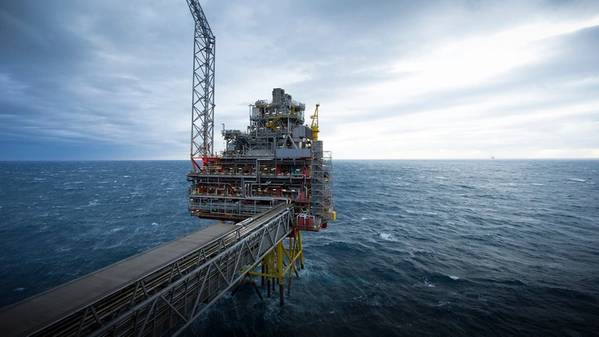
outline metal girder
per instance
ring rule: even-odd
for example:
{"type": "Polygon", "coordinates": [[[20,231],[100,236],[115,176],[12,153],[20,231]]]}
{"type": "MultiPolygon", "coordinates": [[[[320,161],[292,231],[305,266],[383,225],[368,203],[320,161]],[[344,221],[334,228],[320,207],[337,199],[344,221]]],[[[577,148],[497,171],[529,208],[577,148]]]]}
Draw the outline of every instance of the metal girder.
{"type": "Polygon", "coordinates": [[[166,332],[175,336],[181,333],[201,314],[211,305],[242,279],[247,272],[255,267],[269,251],[290,234],[293,217],[292,207],[286,207],[249,234],[241,238],[209,260],[177,280],[153,294],[143,301],[103,326],[90,336],[96,337],[103,336],[161,336],[166,332]]]}
{"type": "Polygon", "coordinates": [[[140,278],[125,284],[117,291],[106,295],[78,309],[29,335],[34,336],[160,336],[172,334],[175,330],[186,326],[234,285],[289,233],[294,219],[292,204],[285,204],[276,207],[239,224],[235,229],[162,266],[140,278]]]}
{"type": "Polygon", "coordinates": [[[215,64],[215,39],[201,6],[198,0],[187,0],[188,5],[195,22],[193,68],[192,91],[191,145],[191,150],[190,155],[194,171],[199,170],[201,166],[198,160],[213,156],[214,145],[214,106],[215,64]]]}

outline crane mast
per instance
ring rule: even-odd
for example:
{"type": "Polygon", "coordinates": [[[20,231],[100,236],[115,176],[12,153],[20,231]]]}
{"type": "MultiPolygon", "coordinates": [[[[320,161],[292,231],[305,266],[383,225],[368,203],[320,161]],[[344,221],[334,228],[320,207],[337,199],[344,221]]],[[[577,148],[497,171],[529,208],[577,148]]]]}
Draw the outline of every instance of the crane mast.
{"type": "Polygon", "coordinates": [[[319,126],[319,105],[321,104],[316,104],[315,110],[313,115],[309,116],[311,117],[311,126],[313,141],[317,141],[318,140],[319,126]]]}
{"type": "Polygon", "coordinates": [[[198,0],[186,0],[195,23],[194,40],[193,73],[192,88],[192,109],[191,132],[191,147],[190,156],[193,170],[197,172],[202,169],[203,165],[213,156],[214,136],[214,106],[215,62],[215,38],[200,4],[198,0]]]}

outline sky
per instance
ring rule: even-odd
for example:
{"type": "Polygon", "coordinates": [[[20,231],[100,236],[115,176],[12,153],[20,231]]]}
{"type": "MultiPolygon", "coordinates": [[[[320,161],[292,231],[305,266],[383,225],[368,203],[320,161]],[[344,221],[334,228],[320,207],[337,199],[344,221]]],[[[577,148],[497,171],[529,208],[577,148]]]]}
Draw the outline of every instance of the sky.
{"type": "MultiPolygon", "coordinates": [[[[599,158],[599,1],[426,1],[212,0],[201,2],[216,38],[215,130],[246,127],[248,120],[248,105],[258,99],[270,99],[272,88],[281,87],[312,110],[320,102],[320,138],[337,159],[583,158],[599,158]]],[[[188,159],[190,137],[193,21],[185,0],[57,0],[53,1],[5,0],[0,2],[0,160],[77,160],[188,159]]],[[[222,149],[223,140],[216,131],[215,148],[222,149]]]]}

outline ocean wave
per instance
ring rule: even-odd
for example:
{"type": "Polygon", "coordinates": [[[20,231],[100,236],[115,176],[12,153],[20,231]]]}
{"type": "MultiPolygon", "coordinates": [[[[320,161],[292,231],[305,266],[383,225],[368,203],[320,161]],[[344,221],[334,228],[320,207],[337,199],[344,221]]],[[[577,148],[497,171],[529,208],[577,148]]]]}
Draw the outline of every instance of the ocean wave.
{"type": "Polygon", "coordinates": [[[393,241],[395,240],[393,236],[389,233],[379,233],[380,238],[383,238],[381,239],[389,241],[393,241]]]}
{"type": "Polygon", "coordinates": [[[423,282],[423,285],[428,288],[435,288],[436,286],[435,284],[431,282],[427,279],[425,278],[423,282]]]}

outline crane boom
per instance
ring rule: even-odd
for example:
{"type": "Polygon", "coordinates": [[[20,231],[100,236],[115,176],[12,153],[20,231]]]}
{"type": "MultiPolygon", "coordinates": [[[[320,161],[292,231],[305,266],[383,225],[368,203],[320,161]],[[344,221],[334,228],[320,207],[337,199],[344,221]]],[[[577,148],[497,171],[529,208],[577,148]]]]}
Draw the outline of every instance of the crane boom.
{"type": "Polygon", "coordinates": [[[192,92],[191,148],[190,156],[192,163],[193,170],[198,171],[207,160],[213,156],[214,134],[214,106],[215,62],[215,38],[200,4],[198,0],[186,0],[189,7],[195,23],[192,92]],[[197,161],[201,159],[202,165],[197,161]]]}
{"type": "Polygon", "coordinates": [[[316,141],[318,140],[319,126],[319,108],[320,104],[316,104],[315,110],[313,115],[310,116],[312,121],[311,122],[311,127],[313,140],[316,141]]]}

